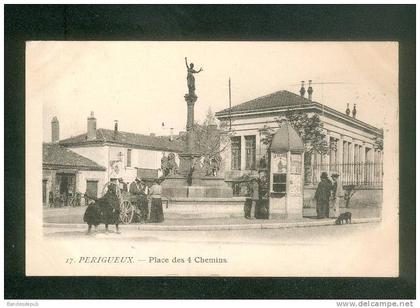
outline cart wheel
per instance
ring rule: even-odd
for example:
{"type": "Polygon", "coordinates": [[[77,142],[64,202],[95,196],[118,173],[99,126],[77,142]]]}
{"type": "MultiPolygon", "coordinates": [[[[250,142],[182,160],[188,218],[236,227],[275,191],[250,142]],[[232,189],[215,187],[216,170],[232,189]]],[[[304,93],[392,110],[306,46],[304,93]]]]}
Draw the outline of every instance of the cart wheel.
{"type": "Polygon", "coordinates": [[[130,201],[126,200],[125,200],[121,202],[120,207],[120,220],[123,224],[127,224],[131,223],[134,215],[134,209],[130,201]]]}

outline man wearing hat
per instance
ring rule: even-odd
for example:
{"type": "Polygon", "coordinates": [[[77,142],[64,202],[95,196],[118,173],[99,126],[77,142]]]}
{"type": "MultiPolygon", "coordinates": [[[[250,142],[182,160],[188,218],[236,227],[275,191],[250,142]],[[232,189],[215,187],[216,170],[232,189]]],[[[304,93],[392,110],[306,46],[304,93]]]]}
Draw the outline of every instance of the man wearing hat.
{"type": "Polygon", "coordinates": [[[259,184],[259,182],[257,178],[253,177],[251,180],[250,184],[251,192],[251,198],[252,202],[251,209],[251,218],[256,218],[257,216],[260,198],[259,189],[260,189],[259,184]]]}
{"type": "Polygon", "coordinates": [[[140,212],[140,223],[146,223],[148,215],[148,205],[146,195],[144,191],[144,186],[140,177],[136,177],[135,181],[130,184],[129,191],[130,194],[135,197],[134,199],[140,212]]]}
{"type": "Polygon", "coordinates": [[[316,201],[316,206],[317,218],[328,218],[329,216],[329,202],[331,194],[332,188],[332,184],[330,180],[328,179],[328,175],[326,172],[322,172],[321,177],[320,176],[321,181],[318,185],[314,198],[316,201]]]}

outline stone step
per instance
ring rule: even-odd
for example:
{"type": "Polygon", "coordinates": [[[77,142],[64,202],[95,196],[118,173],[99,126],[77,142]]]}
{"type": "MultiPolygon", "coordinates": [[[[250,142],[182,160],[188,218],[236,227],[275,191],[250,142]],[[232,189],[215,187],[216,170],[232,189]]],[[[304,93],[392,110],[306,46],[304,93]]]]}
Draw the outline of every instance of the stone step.
{"type": "Polygon", "coordinates": [[[230,203],[241,203],[245,202],[245,197],[239,197],[225,198],[197,197],[186,198],[184,197],[171,197],[173,198],[169,198],[169,203],[212,203],[216,204],[223,203],[223,204],[230,203]]]}

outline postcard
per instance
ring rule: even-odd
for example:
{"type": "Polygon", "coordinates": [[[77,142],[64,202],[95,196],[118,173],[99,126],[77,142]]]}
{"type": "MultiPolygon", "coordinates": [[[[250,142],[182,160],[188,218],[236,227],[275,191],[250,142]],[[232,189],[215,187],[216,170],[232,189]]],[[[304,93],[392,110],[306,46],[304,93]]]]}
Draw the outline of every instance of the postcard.
{"type": "Polygon", "coordinates": [[[27,41],[26,49],[26,275],[31,276],[197,276],[262,277],[399,277],[399,218],[398,43],[392,42],[134,41],[27,41]]]}

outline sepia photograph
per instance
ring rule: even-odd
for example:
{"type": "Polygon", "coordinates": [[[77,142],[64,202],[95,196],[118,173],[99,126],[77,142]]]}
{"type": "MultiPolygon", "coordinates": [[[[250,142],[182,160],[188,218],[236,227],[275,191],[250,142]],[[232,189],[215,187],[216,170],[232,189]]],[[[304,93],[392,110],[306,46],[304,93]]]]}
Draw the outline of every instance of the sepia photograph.
{"type": "Polygon", "coordinates": [[[245,4],[143,4],[138,1],[120,4],[35,4],[10,1],[2,7],[4,19],[4,162],[3,265],[5,306],[69,306],[116,305],[130,306],[168,304],[178,306],[215,305],[210,299],[218,299],[217,305],[312,307],[412,307],[416,298],[416,85],[416,7],[412,4],[245,4]]]}
{"type": "Polygon", "coordinates": [[[376,277],[398,277],[398,270],[398,160],[398,42],[334,42],[120,41],[31,41],[26,43],[26,191],[26,275],[31,276],[125,276],[376,277]]]}

